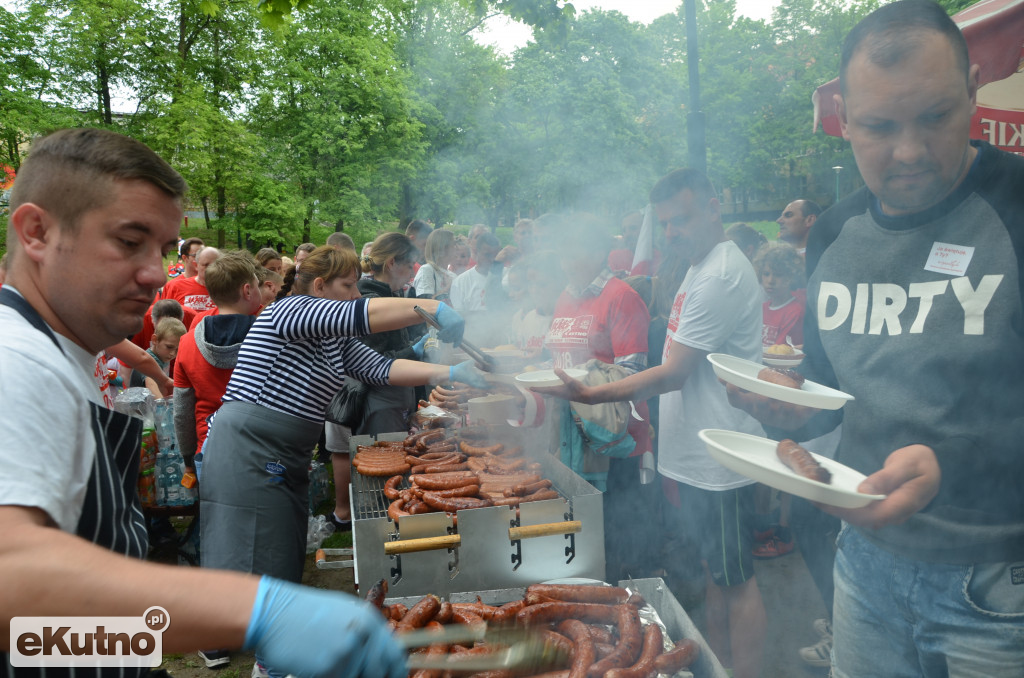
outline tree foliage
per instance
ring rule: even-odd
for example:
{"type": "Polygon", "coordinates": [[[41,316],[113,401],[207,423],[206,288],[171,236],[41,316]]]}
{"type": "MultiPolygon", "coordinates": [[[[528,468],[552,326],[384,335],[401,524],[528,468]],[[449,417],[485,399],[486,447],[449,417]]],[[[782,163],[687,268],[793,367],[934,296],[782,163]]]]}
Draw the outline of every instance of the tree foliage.
{"type": "MultiPolygon", "coordinates": [[[[644,26],[612,11],[575,12],[572,5],[551,0],[350,0],[346,2],[264,0],[26,0],[14,9],[0,9],[0,30],[6,49],[0,59],[0,162],[16,168],[30,138],[61,126],[85,124],[117,128],[150,144],[184,174],[191,187],[189,207],[216,223],[236,223],[254,246],[309,240],[313,233],[342,229],[369,238],[384,225],[424,217],[436,222],[511,224],[515,219],[555,210],[580,209],[616,216],[643,204],[648,189],[663,173],[687,163],[687,115],[699,109],[707,118],[708,170],[729,209],[776,209],[798,195],[830,203],[837,166],[843,166],[843,191],[857,183],[852,156],[843,141],[812,132],[811,93],[836,74],[842,37],[879,0],[782,0],[769,23],[736,16],[734,0],[698,3],[700,102],[691,101],[685,19],[681,8],[644,26]],[[533,41],[507,57],[473,38],[483,19],[500,11],[527,21],[534,26],[533,41]]],[[[951,12],[962,8],[962,0],[945,0],[951,12]]]]}

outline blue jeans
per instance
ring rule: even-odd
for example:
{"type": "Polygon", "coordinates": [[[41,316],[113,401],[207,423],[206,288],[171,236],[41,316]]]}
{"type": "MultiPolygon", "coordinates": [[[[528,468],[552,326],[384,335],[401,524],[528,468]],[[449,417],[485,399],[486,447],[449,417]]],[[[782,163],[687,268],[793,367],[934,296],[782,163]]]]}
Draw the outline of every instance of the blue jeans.
{"type": "Polygon", "coordinates": [[[1024,563],[982,563],[974,565],[953,565],[922,562],[899,557],[873,545],[845,524],[839,536],[835,570],[833,674],[836,678],[861,678],[880,675],[887,678],[1006,677],[1024,677],[1024,563]]]}

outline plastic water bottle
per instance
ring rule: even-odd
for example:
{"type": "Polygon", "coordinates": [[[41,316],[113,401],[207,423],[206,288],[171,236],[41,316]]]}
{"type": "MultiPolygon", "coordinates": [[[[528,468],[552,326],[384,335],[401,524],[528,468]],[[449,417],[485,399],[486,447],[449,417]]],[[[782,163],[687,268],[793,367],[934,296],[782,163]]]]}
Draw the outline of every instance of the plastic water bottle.
{"type": "Polygon", "coordinates": [[[158,442],[161,449],[168,449],[176,444],[176,439],[173,422],[173,401],[168,398],[155,399],[154,412],[154,421],[158,442]]]}
{"type": "Polygon", "coordinates": [[[181,482],[184,471],[182,459],[176,448],[172,446],[168,451],[167,456],[165,472],[166,484],[166,500],[168,506],[178,506],[182,504],[182,491],[181,482]]]}
{"type": "Polygon", "coordinates": [[[156,456],[156,462],[154,470],[156,478],[156,502],[157,506],[168,506],[167,495],[167,469],[168,455],[166,451],[160,450],[156,456]]]}

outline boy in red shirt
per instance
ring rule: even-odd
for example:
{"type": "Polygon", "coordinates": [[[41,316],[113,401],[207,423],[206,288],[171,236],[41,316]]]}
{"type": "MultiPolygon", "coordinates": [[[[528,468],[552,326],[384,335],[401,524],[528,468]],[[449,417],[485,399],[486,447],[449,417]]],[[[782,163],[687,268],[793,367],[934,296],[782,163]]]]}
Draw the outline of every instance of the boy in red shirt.
{"type": "Polygon", "coordinates": [[[201,448],[207,434],[209,416],[218,409],[237,359],[238,351],[262,303],[254,261],[247,252],[227,252],[206,268],[206,287],[218,310],[216,314],[203,317],[180,341],[174,375],[174,422],[178,443],[188,470],[194,471],[193,457],[201,448]]]}
{"type": "Polygon", "coordinates": [[[762,343],[765,348],[779,344],[788,344],[798,347],[803,345],[803,323],[806,295],[803,278],[804,261],[794,248],[784,243],[770,247],[763,248],[753,261],[754,266],[767,299],[763,305],[762,343]]]}

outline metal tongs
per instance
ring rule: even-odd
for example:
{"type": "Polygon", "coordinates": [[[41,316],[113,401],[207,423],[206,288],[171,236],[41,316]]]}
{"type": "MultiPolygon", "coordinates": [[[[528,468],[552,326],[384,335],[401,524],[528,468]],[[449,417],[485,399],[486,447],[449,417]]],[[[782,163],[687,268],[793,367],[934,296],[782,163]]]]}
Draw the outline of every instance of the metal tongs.
{"type": "MultiPolygon", "coordinates": [[[[481,370],[490,372],[495,369],[495,363],[492,357],[484,353],[478,348],[467,340],[463,339],[456,346],[461,348],[479,365],[481,370]]],[[[428,325],[438,330],[442,329],[435,315],[428,312],[418,305],[413,307],[417,314],[421,316],[428,325]]]]}
{"type": "Polygon", "coordinates": [[[493,652],[485,654],[430,656],[422,654],[409,654],[408,665],[410,669],[475,672],[508,669],[515,669],[527,675],[544,672],[558,665],[564,665],[569,658],[563,652],[544,640],[543,636],[538,632],[520,628],[459,625],[451,625],[439,631],[419,630],[401,634],[398,639],[407,650],[419,648],[439,643],[450,644],[483,641],[494,648],[493,652]]]}

